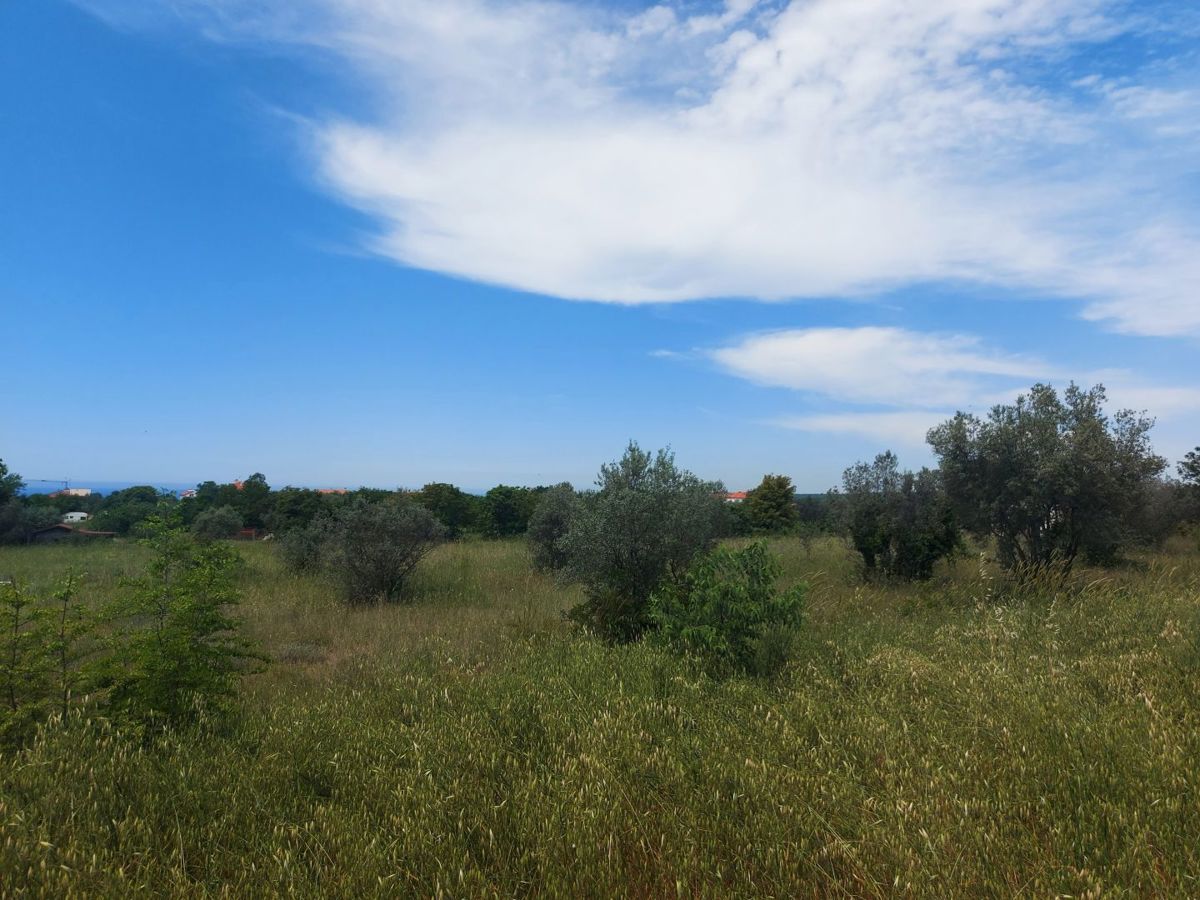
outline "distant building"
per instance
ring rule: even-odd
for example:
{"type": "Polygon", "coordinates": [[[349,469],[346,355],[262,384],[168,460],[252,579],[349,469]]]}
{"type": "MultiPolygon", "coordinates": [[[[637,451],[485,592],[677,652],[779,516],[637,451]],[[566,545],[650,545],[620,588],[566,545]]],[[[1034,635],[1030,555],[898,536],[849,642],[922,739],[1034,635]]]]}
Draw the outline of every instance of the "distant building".
{"type": "Polygon", "coordinates": [[[93,493],[91,489],[87,488],[65,488],[51,493],[49,497],[88,497],[93,493]]]}
{"type": "Polygon", "coordinates": [[[744,502],[748,496],[748,491],[737,491],[735,492],[728,492],[723,495],[724,502],[736,504],[744,502]]]}
{"type": "Polygon", "coordinates": [[[345,495],[349,493],[347,489],[341,488],[333,489],[335,488],[326,488],[322,489],[317,489],[317,493],[323,495],[345,495]]]}
{"type": "Polygon", "coordinates": [[[191,499],[196,498],[198,492],[194,489],[184,489],[180,494],[181,499],[191,499]]]}
{"type": "Polygon", "coordinates": [[[79,511],[73,511],[65,514],[62,519],[62,522],[67,524],[76,523],[80,523],[88,520],[90,517],[87,512],[79,511]]]}

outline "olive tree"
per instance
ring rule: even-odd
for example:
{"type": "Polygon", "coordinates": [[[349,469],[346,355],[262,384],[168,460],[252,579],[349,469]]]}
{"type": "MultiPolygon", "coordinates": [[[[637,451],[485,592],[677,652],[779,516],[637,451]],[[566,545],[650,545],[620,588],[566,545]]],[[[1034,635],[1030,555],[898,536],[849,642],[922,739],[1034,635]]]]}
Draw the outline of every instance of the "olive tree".
{"type": "Polygon", "coordinates": [[[1001,562],[1007,567],[1042,568],[1056,563],[1068,568],[1081,553],[1091,561],[1111,560],[1127,540],[1148,484],[1165,468],[1165,461],[1151,451],[1148,435],[1154,420],[1128,409],[1106,416],[1104,387],[1098,385],[1086,390],[1072,383],[1060,397],[1053,387],[1039,383],[1014,403],[995,406],[984,420],[963,412],[929,432],[928,440],[938,458],[945,489],[964,525],[976,535],[995,537],[1001,562]]]}
{"type": "Polygon", "coordinates": [[[409,577],[421,561],[446,535],[446,528],[425,507],[409,502],[391,502],[373,503],[359,499],[287,535],[282,550],[285,561],[297,571],[323,571],[342,581],[346,599],[349,603],[393,602],[403,598],[409,577]]]}
{"type": "Polygon", "coordinates": [[[527,536],[535,568],[544,572],[560,571],[566,564],[567,558],[561,542],[569,529],[572,518],[579,502],[577,494],[571,484],[564,482],[544,491],[530,518],[527,529],[527,536]]]}
{"type": "Polygon", "coordinates": [[[673,453],[665,449],[650,455],[631,442],[620,460],[601,466],[596,491],[582,497],[559,544],[565,559],[564,573],[584,586],[586,600],[570,612],[572,618],[610,641],[636,640],[651,624],[648,612],[648,597],[666,580],[682,580],[695,554],[712,547],[724,528],[724,508],[718,494],[724,490],[720,484],[705,481],[676,466],[673,453]]]}
{"type": "Polygon", "coordinates": [[[877,574],[890,578],[921,580],[931,578],[936,562],[955,553],[962,543],[951,505],[942,490],[937,472],[924,469],[917,473],[900,470],[896,456],[889,451],[878,455],[871,463],[860,462],[844,471],[842,491],[837,498],[842,514],[843,526],[861,557],[868,577],[877,574]]]}

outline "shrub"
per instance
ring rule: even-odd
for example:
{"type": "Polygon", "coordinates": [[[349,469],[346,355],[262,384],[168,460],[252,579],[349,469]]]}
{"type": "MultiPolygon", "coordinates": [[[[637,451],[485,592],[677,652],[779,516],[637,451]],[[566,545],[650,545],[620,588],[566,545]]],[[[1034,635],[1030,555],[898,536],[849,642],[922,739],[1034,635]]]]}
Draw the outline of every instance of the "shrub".
{"type": "Polygon", "coordinates": [[[43,711],[47,698],[49,659],[46,649],[48,635],[44,618],[35,604],[35,599],[16,581],[0,582],[0,711],[0,738],[6,743],[18,742],[26,735],[43,711]]]}
{"type": "Polygon", "coordinates": [[[698,557],[681,580],[667,582],[651,596],[649,616],[658,629],[654,640],[698,658],[712,674],[741,673],[768,676],[781,669],[788,659],[790,638],[802,619],[805,591],[802,585],[781,593],[774,589],[781,567],[763,543],[754,543],[739,551],[720,547],[698,557]]]}
{"type": "Polygon", "coordinates": [[[226,543],[197,543],[187,532],[167,528],[160,520],[151,522],[152,536],[142,542],[155,551],[144,576],[125,581],[127,591],[111,612],[126,624],[118,630],[113,651],[102,664],[103,684],[109,688],[108,700],[111,711],[127,719],[144,723],[176,722],[190,719],[202,709],[215,715],[228,711],[228,701],[236,694],[238,677],[250,664],[265,658],[238,634],[239,623],[225,612],[239,600],[233,579],[241,557],[226,543]]]}
{"type": "Polygon", "coordinates": [[[285,561],[299,571],[325,571],[342,581],[346,599],[351,603],[392,602],[402,599],[409,576],[420,562],[446,535],[446,529],[425,507],[409,502],[388,502],[372,503],[359,499],[337,510],[333,515],[316,520],[308,527],[289,534],[282,543],[285,561]]]}
{"type": "Polygon", "coordinates": [[[916,473],[900,471],[894,454],[886,452],[877,456],[872,463],[858,463],[843,473],[843,492],[840,496],[844,526],[863,562],[867,574],[907,580],[930,579],[936,562],[951,555],[961,547],[961,539],[950,504],[941,489],[937,473],[926,469],[916,473]]]}
{"type": "Polygon", "coordinates": [[[197,515],[191,527],[192,532],[196,537],[206,540],[213,540],[232,537],[236,536],[243,526],[243,519],[236,509],[230,506],[223,506],[205,510],[197,515]]]}
{"type": "Polygon", "coordinates": [[[572,486],[564,482],[545,491],[530,518],[527,533],[535,568],[548,572],[559,571],[566,565],[567,557],[561,542],[569,529],[572,517],[578,505],[578,498],[572,486]]]}
{"type": "Polygon", "coordinates": [[[722,485],[703,481],[691,473],[676,467],[673,453],[659,450],[653,457],[631,442],[620,461],[602,466],[595,493],[584,497],[571,519],[569,529],[559,543],[566,561],[564,573],[583,584],[588,599],[570,611],[571,618],[609,641],[637,640],[651,624],[646,613],[651,593],[666,579],[682,579],[695,554],[711,547],[724,529],[724,508],[719,497],[722,485]]]}
{"type": "Polygon", "coordinates": [[[327,557],[332,547],[334,517],[328,513],[316,517],[305,525],[296,527],[284,534],[277,544],[286,567],[296,572],[312,574],[326,570],[328,562],[327,557]]]}

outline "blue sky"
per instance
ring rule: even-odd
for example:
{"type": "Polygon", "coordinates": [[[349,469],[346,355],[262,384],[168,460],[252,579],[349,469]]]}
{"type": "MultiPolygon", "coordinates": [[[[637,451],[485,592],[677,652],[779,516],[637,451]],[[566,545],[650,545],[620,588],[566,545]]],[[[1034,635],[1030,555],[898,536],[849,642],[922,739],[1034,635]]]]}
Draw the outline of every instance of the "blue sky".
{"type": "Polygon", "coordinates": [[[46,2],[0,4],[0,307],[5,335],[0,457],[27,477],[181,482],[265,473],[273,484],[413,486],[444,479],[475,489],[505,483],[587,482],[632,437],[649,448],[670,444],[684,466],[740,489],[780,471],[813,492],[833,485],[844,466],[891,446],[909,466],[928,463],[922,432],[954,409],[982,410],[1036,381],[1104,381],[1114,402],[1157,414],[1156,446],[1173,460],[1200,440],[1200,19],[1187,2],[1125,3],[1100,0],[825,0],[666,4],[485,0],[195,0],[46,2]]]}

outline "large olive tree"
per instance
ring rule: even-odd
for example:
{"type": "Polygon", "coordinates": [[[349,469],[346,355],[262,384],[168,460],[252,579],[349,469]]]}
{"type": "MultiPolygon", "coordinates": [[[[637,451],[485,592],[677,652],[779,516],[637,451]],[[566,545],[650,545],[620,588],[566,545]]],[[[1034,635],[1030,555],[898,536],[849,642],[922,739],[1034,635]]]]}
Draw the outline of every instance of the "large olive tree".
{"type": "Polygon", "coordinates": [[[667,579],[682,580],[695,554],[713,546],[724,529],[724,509],[719,494],[724,488],[718,483],[707,482],[676,466],[673,453],[663,449],[652,455],[631,442],[620,460],[601,467],[596,491],[584,496],[571,516],[568,531],[558,543],[565,559],[564,574],[583,584],[587,599],[572,611],[571,617],[606,639],[617,641],[635,640],[649,627],[648,600],[653,591],[667,579]]]}
{"type": "Polygon", "coordinates": [[[984,420],[962,412],[931,431],[928,439],[939,459],[944,486],[963,524],[976,534],[995,537],[1002,563],[1010,567],[1043,567],[1057,563],[1069,567],[1080,553],[1095,561],[1111,560],[1126,541],[1149,482],[1163,470],[1166,462],[1152,452],[1148,436],[1154,420],[1126,409],[1108,417],[1104,411],[1105,391],[1101,385],[1086,390],[1072,384],[1060,396],[1052,387],[1039,383],[1014,403],[995,406],[984,420]]]}

